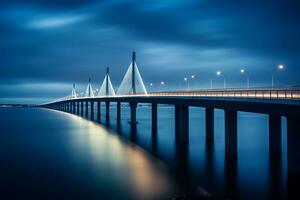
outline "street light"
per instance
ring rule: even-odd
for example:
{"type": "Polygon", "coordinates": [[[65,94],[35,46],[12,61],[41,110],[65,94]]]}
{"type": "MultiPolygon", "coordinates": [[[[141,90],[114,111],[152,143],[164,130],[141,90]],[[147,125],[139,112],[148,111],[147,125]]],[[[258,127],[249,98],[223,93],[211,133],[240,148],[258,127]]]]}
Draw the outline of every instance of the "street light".
{"type": "MultiPolygon", "coordinates": [[[[221,75],[222,77],[222,72],[221,71],[217,71],[216,74],[216,75],[220,77],[221,75]]],[[[224,76],[223,75],[224,81],[224,90],[226,87],[226,80],[224,76]]]]}
{"type": "Polygon", "coordinates": [[[244,75],[245,73],[246,75],[247,87],[248,89],[250,85],[249,81],[250,82],[249,78],[250,80],[248,73],[246,73],[245,69],[242,68],[240,71],[240,73],[244,75]]]}
{"type": "Polygon", "coordinates": [[[150,83],[151,88],[153,85],[153,83],[150,83]]]}
{"type": "Polygon", "coordinates": [[[188,82],[187,83],[187,88],[189,91],[189,82],[187,77],[184,77],[184,81],[188,82]]]}
{"type": "MultiPolygon", "coordinates": [[[[276,69],[280,71],[284,70],[285,66],[283,64],[279,64],[276,69]]],[[[272,89],[274,86],[274,80],[275,82],[274,78],[275,79],[274,75],[275,73],[275,69],[272,74],[272,89]]]]}
{"type": "Polygon", "coordinates": [[[162,91],[164,87],[162,87],[166,84],[165,83],[164,81],[160,81],[160,87],[161,85],[160,90],[162,91]]]}
{"type": "Polygon", "coordinates": [[[196,83],[197,82],[193,81],[194,80],[196,76],[195,75],[191,75],[191,78],[194,83],[193,82],[193,87],[196,87],[196,83]]]}

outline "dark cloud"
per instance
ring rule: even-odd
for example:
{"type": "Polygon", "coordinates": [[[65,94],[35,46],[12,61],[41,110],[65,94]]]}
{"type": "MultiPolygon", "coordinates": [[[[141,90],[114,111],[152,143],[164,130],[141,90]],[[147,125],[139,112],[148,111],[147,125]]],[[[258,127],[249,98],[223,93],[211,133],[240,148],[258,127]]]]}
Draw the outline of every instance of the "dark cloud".
{"type": "MultiPolygon", "coordinates": [[[[158,0],[96,1],[84,1],[80,0],[70,1],[37,1],[5,1],[0,1],[0,57],[1,61],[0,86],[0,99],[16,98],[18,93],[21,97],[36,98],[40,94],[42,99],[49,96],[42,92],[38,93],[38,88],[32,89],[21,87],[22,84],[43,83],[55,89],[52,83],[65,87],[67,83],[78,82],[83,86],[89,76],[99,83],[105,71],[105,66],[110,66],[113,81],[115,85],[119,83],[129,64],[131,51],[136,49],[141,72],[146,82],[158,82],[163,79],[172,88],[185,75],[196,73],[198,77],[202,77],[198,81],[201,86],[206,87],[209,79],[217,69],[221,69],[228,76],[232,73],[228,82],[235,86],[243,79],[238,72],[240,66],[246,66],[257,85],[267,85],[269,77],[279,63],[283,63],[288,66],[283,75],[279,75],[283,84],[296,85],[300,83],[300,64],[298,57],[300,49],[299,2],[290,0],[286,1],[250,1],[184,0],[162,1],[158,0]],[[4,89],[10,82],[13,89],[4,89]]],[[[57,92],[54,96],[60,95],[69,88],[57,92]]]]}
{"type": "Polygon", "coordinates": [[[76,8],[82,6],[90,5],[91,4],[97,2],[102,2],[99,0],[74,0],[68,1],[70,0],[36,0],[2,0],[0,3],[1,6],[10,7],[22,5],[31,6],[36,6],[40,7],[57,9],[76,8]]]}

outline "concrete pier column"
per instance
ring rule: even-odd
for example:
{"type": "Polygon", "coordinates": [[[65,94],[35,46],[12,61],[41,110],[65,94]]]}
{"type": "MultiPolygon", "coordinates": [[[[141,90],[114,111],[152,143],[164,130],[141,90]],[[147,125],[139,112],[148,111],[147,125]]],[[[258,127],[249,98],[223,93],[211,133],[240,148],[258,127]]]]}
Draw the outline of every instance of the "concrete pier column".
{"type": "Polygon", "coordinates": [[[205,124],[206,138],[206,142],[212,142],[214,139],[214,108],[205,108],[205,124]]]}
{"type": "Polygon", "coordinates": [[[117,102],[117,122],[120,122],[121,118],[121,102],[117,102]]]}
{"type": "Polygon", "coordinates": [[[188,142],[189,138],[189,106],[175,105],[175,133],[176,139],[177,139],[184,142],[188,142]]]}
{"type": "Polygon", "coordinates": [[[88,101],[86,101],[85,104],[85,116],[88,117],[88,109],[89,105],[88,107],[88,101]]]}
{"type": "Polygon", "coordinates": [[[106,123],[110,122],[109,121],[110,115],[110,101],[106,101],[105,103],[106,107],[106,123]]]}
{"type": "Polygon", "coordinates": [[[99,123],[101,120],[101,103],[99,100],[97,103],[97,119],[99,123]]]}
{"type": "Polygon", "coordinates": [[[237,115],[237,111],[233,110],[225,110],[225,153],[226,159],[236,159],[237,157],[237,115]]]}
{"type": "Polygon", "coordinates": [[[287,116],[287,174],[287,189],[288,199],[292,199],[299,195],[299,183],[298,185],[300,178],[300,154],[299,150],[300,144],[300,117],[287,116]]]}
{"type": "Polygon", "coordinates": [[[83,112],[84,108],[83,101],[79,102],[81,103],[81,116],[83,116],[83,112]]]}
{"type": "Polygon", "coordinates": [[[92,101],[90,102],[91,108],[91,118],[93,121],[94,117],[94,101],[92,101]]]}
{"type": "Polygon", "coordinates": [[[75,113],[75,102],[71,102],[72,109],[72,113],[75,113]]]}
{"type": "Polygon", "coordinates": [[[136,125],[137,123],[136,117],[136,113],[137,103],[135,102],[130,102],[131,117],[131,122],[130,120],[131,125],[136,125]]]}
{"type": "Polygon", "coordinates": [[[281,144],[281,116],[279,115],[271,115],[270,113],[269,118],[269,153],[272,158],[280,158],[281,156],[281,149],[282,151],[281,144]]]}
{"type": "Polygon", "coordinates": [[[76,102],[73,102],[73,114],[76,114],[76,102]]]}
{"type": "Polygon", "coordinates": [[[157,103],[152,103],[152,132],[155,132],[156,134],[157,130],[157,103]]]}
{"type": "Polygon", "coordinates": [[[79,115],[80,114],[79,110],[80,112],[80,107],[79,103],[81,102],[77,101],[77,110],[76,114],[79,115]]]}

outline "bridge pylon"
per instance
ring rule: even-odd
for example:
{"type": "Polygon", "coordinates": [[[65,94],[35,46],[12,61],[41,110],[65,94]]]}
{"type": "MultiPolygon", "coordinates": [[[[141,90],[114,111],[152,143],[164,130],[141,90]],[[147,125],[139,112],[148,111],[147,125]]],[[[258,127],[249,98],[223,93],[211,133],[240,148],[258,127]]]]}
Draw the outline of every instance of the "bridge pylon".
{"type": "Polygon", "coordinates": [[[113,88],[111,80],[109,74],[109,69],[107,66],[106,73],[106,74],[103,81],[101,85],[98,93],[97,96],[115,96],[115,92],[113,88]]]}
{"type": "Polygon", "coordinates": [[[119,88],[118,89],[117,93],[121,95],[136,94],[147,94],[147,90],[146,89],[142,78],[136,63],[136,56],[135,52],[132,52],[132,61],[127,70],[121,83],[119,88]]]}
{"type": "Polygon", "coordinates": [[[91,83],[91,78],[89,78],[88,86],[87,86],[85,94],[85,97],[94,97],[94,94],[91,83]]]}
{"type": "Polygon", "coordinates": [[[71,98],[77,98],[77,95],[75,87],[75,83],[73,83],[72,91],[71,96],[71,98]]]}

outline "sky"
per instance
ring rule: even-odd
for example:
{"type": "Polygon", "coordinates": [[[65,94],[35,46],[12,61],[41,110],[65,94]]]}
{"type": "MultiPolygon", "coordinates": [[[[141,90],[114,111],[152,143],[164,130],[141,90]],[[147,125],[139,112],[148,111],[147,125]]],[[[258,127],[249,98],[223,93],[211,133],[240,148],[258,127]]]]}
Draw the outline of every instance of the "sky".
{"type": "Polygon", "coordinates": [[[188,78],[189,88],[209,88],[211,78],[214,88],[222,87],[224,77],[228,87],[246,87],[246,77],[250,76],[250,87],[270,87],[272,74],[275,78],[275,86],[279,87],[300,85],[300,11],[300,2],[296,0],[251,0],[247,1],[219,0],[85,0],[19,0],[0,0],[0,103],[41,103],[71,94],[72,83],[76,83],[77,92],[84,91],[90,76],[94,88],[99,88],[105,74],[106,67],[110,67],[110,76],[115,89],[119,85],[131,61],[132,50],[136,52],[137,63],[147,89],[152,91],[161,90],[187,89],[187,82],[184,77],[188,78]],[[278,64],[284,64],[284,70],[277,70],[278,64]],[[216,76],[216,71],[222,71],[221,76],[216,76]],[[245,74],[240,73],[241,68],[245,69],[245,74]],[[191,75],[195,75],[195,79],[190,79],[191,75]],[[165,85],[160,85],[161,81],[165,81],[165,85]]]}

